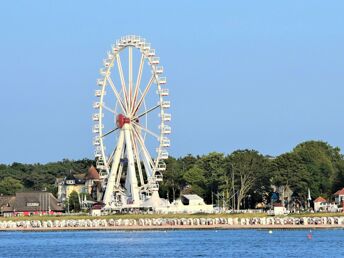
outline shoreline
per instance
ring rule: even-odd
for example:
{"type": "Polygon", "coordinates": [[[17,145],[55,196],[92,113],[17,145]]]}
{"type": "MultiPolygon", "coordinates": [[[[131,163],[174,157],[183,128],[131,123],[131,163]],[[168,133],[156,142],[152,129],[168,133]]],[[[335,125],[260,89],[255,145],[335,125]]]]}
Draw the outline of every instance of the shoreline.
{"type": "Polygon", "coordinates": [[[166,219],[162,218],[147,219],[110,219],[89,217],[91,218],[85,219],[47,220],[47,221],[34,220],[10,221],[0,221],[0,231],[46,232],[51,231],[74,231],[97,230],[130,231],[161,230],[159,231],[174,230],[229,230],[244,229],[267,230],[289,230],[334,229],[344,229],[344,217],[323,217],[283,218],[279,217],[245,218],[196,218],[192,219],[183,218],[179,219],[175,218],[166,219]]]}
{"type": "Polygon", "coordinates": [[[100,226],[96,227],[60,227],[38,228],[0,228],[0,232],[18,231],[23,232],[43,232],[66,231],[162,231],[185,230],[241,230],[245,229],[250,230],[306,230],[329,229],[344,229],[344,225],[172,225],[150,226],[139,226],[108,226],[104,227],[100,226]]]}

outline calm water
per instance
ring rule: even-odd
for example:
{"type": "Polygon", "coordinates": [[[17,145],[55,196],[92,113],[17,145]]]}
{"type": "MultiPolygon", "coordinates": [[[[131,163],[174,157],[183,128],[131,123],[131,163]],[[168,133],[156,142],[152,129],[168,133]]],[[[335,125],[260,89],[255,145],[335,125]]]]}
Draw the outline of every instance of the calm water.
{"type": "Polygon", "coordinates": [[[320,230],[312,231],[312,239],[308,239],[309,231],[305,230],[275,231],[271,234],[265,230],[180,230],[176,231],[86,231],[64,232],[0,232],[0,257],[7,257],[242,257],[344,257],[344,230],[320,230]]]}

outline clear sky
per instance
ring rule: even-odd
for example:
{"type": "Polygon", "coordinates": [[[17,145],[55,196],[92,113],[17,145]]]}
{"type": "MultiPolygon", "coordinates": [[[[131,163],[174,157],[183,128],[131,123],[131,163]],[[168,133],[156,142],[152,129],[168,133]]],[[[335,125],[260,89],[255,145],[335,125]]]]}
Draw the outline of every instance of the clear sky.
{"type": "Polygon", "coordinates": [[[124,35],[135,34],[145,37],[156,49],[166,72],[170,92],[173,134],[170,154],[177,157],[188,153],[203,154],[213,151],[229,153],[237,149],[255,149],[264,154],[277,155],[291,150],[296,144],[310,139],[327,141],[332,145],[344,148],[344,14],[344,1],[213,1],[188,0],[172,1],[61,1],[28,1],[2,1],[0,9],[0,100],[0,159],[0,163],[25,162],[30,163],[55,161],[63,159],[93,158],[91,114],[98,72],[106,53],[114,41],[124,35]]]}

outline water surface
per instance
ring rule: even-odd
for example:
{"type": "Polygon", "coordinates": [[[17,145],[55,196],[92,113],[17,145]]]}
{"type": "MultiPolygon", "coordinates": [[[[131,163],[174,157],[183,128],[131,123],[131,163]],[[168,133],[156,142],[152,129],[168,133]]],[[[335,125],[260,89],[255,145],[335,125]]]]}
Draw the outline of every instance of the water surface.
{"type": "Polygon", "coordinates": [[[268,230],[187,230],[165,231],[75,231],[53,232],[0,232],[0,257],[242,257],[344,257],[344,230],[317,230],[311,232],[311,240],[309,230],[274,230],[271,235],[268,230]]]}

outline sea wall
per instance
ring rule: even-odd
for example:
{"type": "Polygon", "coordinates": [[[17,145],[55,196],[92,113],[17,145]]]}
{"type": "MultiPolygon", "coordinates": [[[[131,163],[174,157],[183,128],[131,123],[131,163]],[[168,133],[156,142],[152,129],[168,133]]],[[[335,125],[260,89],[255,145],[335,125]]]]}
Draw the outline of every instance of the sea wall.
{"type": "Polygon", "coordinates": [[[344,227],[344,217],[304,217],[300,218],[284,217],[265,217],[263,218],[183,218],[179,219],[167,218],[160,218],[150,219],[146,218],[138,219],[92,219],[50,220],[42,221],[38,220],[8,221],[0,221],[0,230],[41,230],[86,229],[131,229],[168,228],[205,228],[209,227],[236,228],[256,227],[267,228],[273,227],[284,228],[294,228],[315,227],[319,226],[326,227],[344,227]]]}

